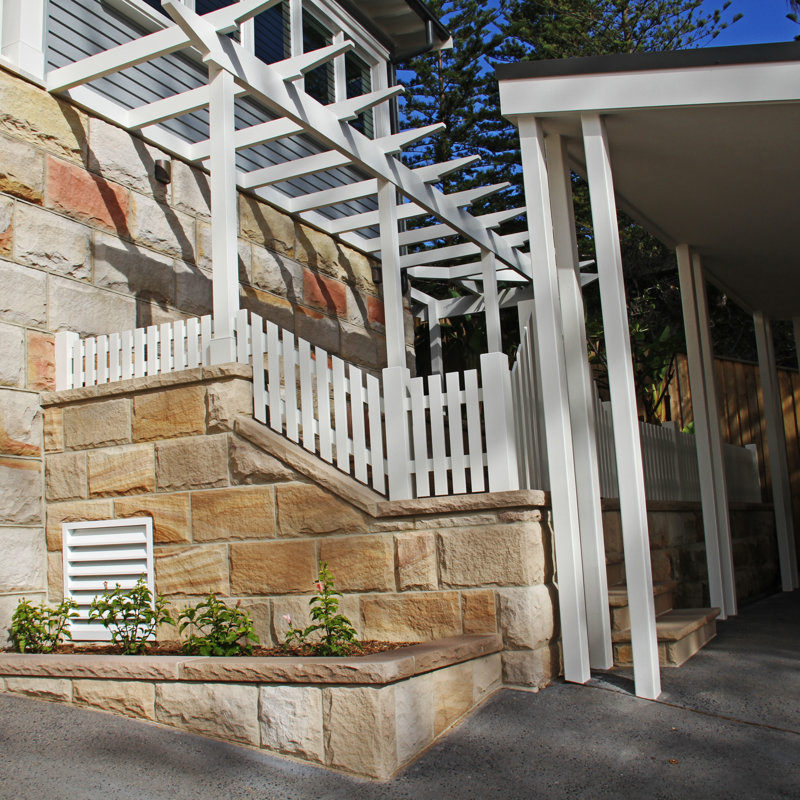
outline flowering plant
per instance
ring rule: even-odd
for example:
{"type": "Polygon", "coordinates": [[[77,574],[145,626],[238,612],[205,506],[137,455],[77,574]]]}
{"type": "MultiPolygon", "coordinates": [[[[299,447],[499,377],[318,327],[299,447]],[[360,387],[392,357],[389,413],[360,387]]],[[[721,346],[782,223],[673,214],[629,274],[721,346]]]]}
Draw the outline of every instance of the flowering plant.
{"type": "Polygon", "coordinates": [[[64,599],[56,609],[47,608],[43,603],[38,607],[34,606],[23,597],[13,614],[10,631],[12,643],[18,652],[43,653],[53,652],[60,643],[62,638],[72,639],[68,625],[71,620],[78,616],[77,605],[72,599],[64,599]]]}
{"type": "Polygon", "coordinates": [[[185,653],[207,656],[233,656],[252,653],[252,642],[259,643],[259,638],[255,632],[252,620],[247,612],[241,610],[241,600],[232,608],[228,606],[211,592],[205,600],[201,601],[194,607],[187,607],[180,613],[178,621],[181,634],[190,624],[193,632],[183,643],[182,648],[185,653]]]}
{"type": "Polygon", "coordinates": [[[292,645],[311,654],[321,656],[345,656],[350,654],[356,649],[361,649],[355,630],[347,617],[339,613],[339,599],[342,594],[334,589],[333,577],[328,568],[328,564],[325,562],[320,565],[317,581],[313,584],[318,594],[310,599],[312,624],[304,629],[292,627],[290,615],[283,616],[290,625],[283,646],[288,651],[292,645]],[[312,642],[308,642],[308,637],[318,633],[318,638],[312,642]]]}

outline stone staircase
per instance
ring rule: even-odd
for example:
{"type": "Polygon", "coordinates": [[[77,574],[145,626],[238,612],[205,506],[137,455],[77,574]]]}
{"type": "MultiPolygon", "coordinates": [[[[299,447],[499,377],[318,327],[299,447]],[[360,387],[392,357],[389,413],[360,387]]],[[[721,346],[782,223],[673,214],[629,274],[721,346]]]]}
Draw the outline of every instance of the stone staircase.
{"type": "MultiPolygon", "coordinates": [[[[721,610],[717,608],[673,609],[677,581],[661,581],[653,583],[659,656],[659,662],[662,667],[679,667],[716,636],[716,619],[721,610]]],[[[609,603],[611,615],[612,639],[615,666],[631,666],[633,662],[630,632],[630,612],[622,556],[610,555],[607,561],[609,603]]]]}

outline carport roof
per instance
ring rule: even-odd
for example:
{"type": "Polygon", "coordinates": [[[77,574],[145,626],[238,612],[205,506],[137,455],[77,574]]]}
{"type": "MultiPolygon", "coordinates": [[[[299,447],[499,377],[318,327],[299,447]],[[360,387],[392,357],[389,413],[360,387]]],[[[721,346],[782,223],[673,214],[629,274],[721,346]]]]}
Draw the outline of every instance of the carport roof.
{"type": "Polygon", "coordinates": [[[573,169],[585,174],[581,121],[582,113],[600,113],[605,120],[618,205],[670,246],[687,242],[701,254],[707,275],[749,311],[761,310],[773,318],[800,316],[800,212],[800,42],[765,45],[518,63],[498,68],[503,113],[512,119],[529,114],[542,118],[545,131],[564,134],[573,169]]]}

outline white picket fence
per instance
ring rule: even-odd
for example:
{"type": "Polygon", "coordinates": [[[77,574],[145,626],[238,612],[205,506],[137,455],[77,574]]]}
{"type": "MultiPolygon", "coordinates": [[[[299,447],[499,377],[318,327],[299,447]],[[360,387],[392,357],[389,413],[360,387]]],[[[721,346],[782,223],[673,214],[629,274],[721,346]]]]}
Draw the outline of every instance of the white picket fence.
{"type": "MultiPolygon", "coordinates": [[[[405,378],[388,392],[383,380],[243,309],[234,320],[236,362],[253,364],[254,418],[381,494],[400,499],[517,488],[516,450],[511,415],[510,385],[507,361],[498,354],[482,359],[482,369],[458,373],[422,378],[405,378]]],[[[81,340],[76,333],[57,333],[57,389],[68,389],[178,371],[209,364],[209,348],[213,331],[210,316],[81,340]]]]}

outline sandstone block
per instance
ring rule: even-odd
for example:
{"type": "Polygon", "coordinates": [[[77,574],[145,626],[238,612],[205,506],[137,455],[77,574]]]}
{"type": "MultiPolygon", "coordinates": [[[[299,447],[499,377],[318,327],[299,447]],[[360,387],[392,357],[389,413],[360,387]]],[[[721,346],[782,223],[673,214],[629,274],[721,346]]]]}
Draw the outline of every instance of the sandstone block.
{"type": "Polygon", "coordinates": [[[261,745],[271,750],[298,756],[307,760],[324,762],[324,754],[322,700],[322,691],[319,687],[285,686],[260,686],[260,709],[261,745]]]}
{"type": "Polygon", "coordinates": [[[195,262],[195,223],[193,218],[140,194],[131,197],[132,213],[129,217],[129,226],[134,242],[188,262],[195,262]]]}
{"type": "Polygon", "coordinates": [[[385,314],[384,305],[382,301],[375,297],[368,295],[367,300],[368,320],[372,326],[379,330],[385,329],[385,314]]]}
{"type": "Polygon", "coordinates": [[[42,447],[41,411],[36,393],[0,389],[0,454],[19,456],[37,457],[41,455],[42,447]]]}
{"type": "Polygon", "coordinates": [[[82,162],[85,156],[87,123],[85,115],[66,102],[59,100],[45,91],[3,70],[0,76],[0,128],[15,137],[24,139],[74,161],[82,162]]]}
{"type": "Polygon", "coordinates": [[[27,385],[29,389],[40,391],[55,390],[55,365],[54,336],[30,330],[27,333],[27,385]]]}
{"type": "Polygon", "coordinates": [[[372,265],[378,265],[377,261],[341,243],[339,247],[339,261],[348,281],[354,284],[360,290],[374,295],[379,293],[378,287],[374,284],[372,276],[372,265]]]}
{"type": "Polygon", "coordinates": [[[0,323],[0,350],[3,354],[3,359],[0,363],[0,386],[23,387],[25,383],[25,365],[26,361],[25,350],[25,328],[0,323]]]}
{"type": "Polygon", "coordinates": [[[298,224],[296,230],[295,256],[298,261],[319,272],[343,280],[348,277],[341,260],[341,253],[339,245],[332,237],[306,225],[298,224]]]}
{"type": "Polygon", "coordinates": [[[258,714],[258,687],[232,684],[199,684],[171,682],[156,684],[155,709],[156,718],[159,722],[189,731],[255,746],[259,746],[260,736],[258,714]]]}
{"type": "Polygon", "coordinates": [[[276,532],[274,494],[271,486],[263,487],[245,487],[196,492],[192,493],[192,522],[194,542],[204,541],[242,539],[261,539],[275,536],[276,532]]]}
{"type": "Polygon", "coordinates": [[[470,710],[473,703],[473,681],[472,662],[466,662],[433,672],[435,699],[434,732],[437,736],[449,727],[470,710]]]}
{"type": "MultiPolygon", "coordinates": [[[[289,627],[304,628],[311,624],[310,609],[310,596],[285,596],[272,599],[272,620],[271,633],[273,641],[277,644],[284,643],[289,627]]],[[[359,637],[363,639],[360,622],[359,596],[344,596],[339,599],[339,612],[350,620],[359,637]]]]}
{"type": "Polygon", "coordinates": [[[440,569],[442,585],[450,587],[500,585],[521,585],[541,580],[544,574],[544,556],[540,541],[527,524],[506,524],[447,529],[438,534],[440,569]]]}
{"type": "Polygon", "coordinates": [[[55,552],[47,552],[47,583],[48,599],[51,604],[59,604],[64,598],[63,554],[57,551],[55,552]]]}
{"type": "Polygon", "coordinates": [[[86,452],[65,452],[52,454],[47,457],[45,467],[45,477],[46,497],[48,501],[56,501],[86,498],[88,494],[86,452]]]}
{"type": "Polygon", "coordinates": [[[89,493],[91,497],[138,494],[155,491],[155,463],[153,446],[145,444],[111,448],[90,452],[88,456],[88,479],[89,493]]]}
{"type": "Polygon", "coordinates": [[[352,325],[364,328],[368,327],[368,320],[367,297],[349,285],[345,285],[346,297],[346,312],[343,318],[352,325]]]}
{"type": "Polygon", "coordinates": [[[150,516],[153,520],[153,533],[154,543],[191,542],[190,493],[175,493],[115,498],[114,503],[114,514],[117,518],[150,516]]]}
{"type": "Polygon", "coordinates": [[[133,295],[142,295],[162,304],[174,305],[176,301],[174,258],[139,247],[113,236],[97,233],[95,239],[94,282],[98,286],[133,295]]]}
{"type": "MultiPolygon", "coordinates": [[[[197,244],[195,261],[198,267],[211,272],[213,265],[212,246],[212,225],[198,220],[197,225],[197,244]]],[[[252,266],[252,245],[248,239],[237,239],[238,267],[239,281],[251,284],[252,266]]]]}
{"type": "Polygon", "coordinates": [[[91,707],[127,716],[153,720],[155,717],[154,712],[155,690],[154,684],[142,681],[98,680],[77,679],[73,681],[73,703],[91,707]]]}
{"type": "Polygon", "coordinates": [[[63,435],[63,409],[51,407],[44,410],[43,432],[44,436],[44,448],[47,453],[63,450],[64,446],[63,435]]]}
{"type": "Polygon", "coordinates": [[[297,594],[309,592],[312,588],[317,575],[317,565],[313,541],[267,541],[262,542],[234,543],[230,545],[231,592],[235,595],[252,595],[297,594]]]}
{"type": "Polygon", "coordinates": [[[46,274],[0,260],[0,283],[3,287],[3,291],[0,295],[0,320],[21,325],[44,326],[47,320],[47,307],[46,274]]]}
{"type": "Polygon", "coordinates": [[[45,585],[46,553],[44,536],[42,529],[0,527],[0,551],[3,555],[3,568],[0,572],[0,592],[44,591],[45,585]]]}
{"type": "Polygon", "coordinates": [[[0,196],[0,256],[10,257],[13,252],[13,238],[14,228],[13,223],[14,211],[16,204],[10,197],[0,196]]]}
{"type": "Polygon", "coordinates": [[[252,416],[253,408],[252,383],[245,379],[235,379],[206,385],[205,395],[205,423],[207,430],[211,433],[232,430],[234,421],[238,415],[252,416]]]}
{"type": "Polygon", "coordinates": [[[48,503],[47,508],[46,537],[48,550],[53,551],[60,551],[62,547],[62,526],[63,522],[93,521],[113,518],[113,505],[111,500],[99,499],[101,500],[83,500],[60,503],[48,503]]]}
{"type": "Polygon", "coordinates": [[[255,484],[270,483],[294,480],[298,475],[278,460],[246,441],[235,436],[230,438],[229,449],[229,464],[231,481],[236,484],[255,484]]]}
{"type": "Polygon", "coordinates": [[[157,591],[167,595],[207,595],[210,591],[223,595],[229,595],[228,564],[226,548],[222,545],[210,545],[193,547],[170,547],[157,550],[155,559],[157,591]]]}
{"type": "Polygon", "coordinates": [[[364,518],[360,511],[326,491],[314,485],[293,483],[276,486],[276,493],[278,508],[278,518],[281,534],[287,536],[307,534],[336,533],[364,530],[365,526],[364,518]]]}
{"type": "Polygon", "coordinates": [[[295,239],[294,223],[291,217],[258,200],[240,194],[239,203],[239,222],[241,235],[278,253],[293,256],[295,239]]]}
{"type": "Polygon", "coordinates": [[[428,531],[402,533],[395,535],[398,588],[402,591],[414,589],[436,589],[438,581],[437,574],[435,541],[433,533],[428,531]]]}
{"type": "Polygon", "coordinates": [[[341,357],[346,360],[370,367],[376,367],[381,361],[379,354],[379,341],[373,333],[365,328],[342,321],[340,325],[341,357]]]}
{"type": "Polygon", "coordinates": [[[256,244],[252,245],[252,272],[251,279],[252,285],[278,296],[284,297],[295,303],[303,302],[303,278],[304,270],[302,266],[292,259],[285,255],[280,255],[256,244]]]}
{"type": "Polygon", "coordinates": [[[6,676],[6,691],[22,694],[37,699],[70,703],[72,686],[70,679],[65,679],[38,677],[14,677],[6,676]]]}
{"type": "Polygon", "coordinates": [[[83,336],[104,334],[136,327],[136,303],[133,298],[100,289],[73,281],[50,276],[49,281],[48,324],[49,330],[72,330],[83,336]]]}
{"type": "Polygon", "coordinates": [[[44,157],[41,152],[25,142],[3,136],[0,140],[0,192],[18,197],[36,204],[41,204],[44,192],[44,157]]]}
{"type": "Polygon", "coordinates": [[[173,491],[197,488],[213,488],[228,485],[227,452],[227,434],[218,434],[211,436],[189,437],[159,442],[156,443],[156,453],[157,483],[159,491],[173,491]]]}
{"type": "Polygon", "coordinates": [[[497,626],[495,596],[493,590],[474,590],[476,591],[463,592],[461,596],[462,602],[463,629],[465,634],[490,633],[496,633],[497,626]]]}
{"type": "Polygon", "coordinates": [[[211,313],[213,303],[212,292],[212,281],[211,276],[198,267],[177,260],[174,267],[175,279],[176,305],[183,313],[200,316],[211,313]]]}
{"type": "Polygon", "coordinates": [[[550,640],[555,633],[555,618],[556,612],[549,587],[545,585],[497,590],[499,624],[505,645],[510,648],[528,648],[533,649],[550,640]]]}
{"type": "Polygon", "coordinates": [[[90,229],[45,209],[21,204],[17,209],[14,222],[14,260],[24,265],[47,269],[58,274],[88,281],[91,277],[90,242],[90,229]]]}
{"type": "Polygon", "coordinates": [[[200,434],[205,433],[205,391],[203,385],[189,385],[133,396],[132,436],[134,441],[148,441],[200,434]]]}
{"type": "Polygon", "coordinates": [[[295,309],[296,316],[295,321],[295,332],[297,336],[305,339],[315,346],[321,347],[330,353],[338,353],[340,348],[339,329],[339,324],[336,319],[320,312],[297,305],[295,309]]]}
{"type": "Polygon", "coordinates": [[[473,702],[478,703],[488,694],[492,692],[502,684],[502,661],[500,652],[485,657],[471,661],[473,677],[473,702]]]}
{"type": "Polygon", "coordinates": [[[365,536],[352,536],[321,541],[319,545],[319,561],[328,562],[329,568],[334,577],[336,588],[342,591],[358,592],[395,591],[394,564],[394,554],[392,537],[388,535],[373,534],[365,536]]]}
{"type": "Polygon", "coordinates": [[[303,273],[303,292],[304,304],[309,307],[318,309],[332,315],[345,316],[347,312],[347,296],[345,284],[306,269],[303,273]]]}
{"type": "Polygon", "coordinates": [[[545,645],[535,650],[506,651],[501,654],[503,670],[503,680],[506,685],[515,685],[542,688],[550,684],[561,673],[560,658],[560,651],[558,643],[545,645]]]}
{"type": "Polygon", "coordinates": [[[165,198],[166,187],[153,178],[153,164],[156,159],[166,157],[162,152],[146,144],[123,129],[92,116],[89,120],[89,131],[90,147],[88,155],[89,169],[105,178],[162,200],[165,198]]]}
{"type": "Polygon", "coordinates": [[[454,592],[416,592],[400,595],[385,595],[363,596],[360,601],[363,626],[363,636],[368,639],[388,641],[427,641],[460,634],[462,630],[458,593],[454,592]]]}
{"type": "Polygon", "coordinates": [[[436,698],[434,686],[434,679],[432,675],[423,675],[395,684],[396,728],[396,750],[398,763],[403,764],[411,759],[434,740],[434,723],[436,708],[436,698]]]}
{"type": "Polygon", "coordinates": [[[42,506],[42,466],[40,461],[0,457],[0,485],[3,489],[0,493],[0,522],[14,524],[41,524],[42,506]]]}
{"type": "Polygon", "coordinates": [[[387,779],[397,767],[396,724],[394,701],[394,687],[390,686],[379,689],[343,687],[327,688],[323,690],[326,762],[329,766],[363,774],[379,779],[387,779]]]}
{"type": "Polygon", "coordinates": [[[621,522],[619,511],[606,511],[602,513],[602,519],[606,553],[623,553],[623,548],[621,522]]]}
{"type": "Polygon", "coordinates": [[[210,189],[208,175],[175,158],[172,162],[172,179],[171,183],[172,195],[171,203],[173,207],[188,214],[204,217],[210,217],[210,189]]]}
{"type": "Polygon", "coordinates": [[[291,302],[282,297],[248,286],[240,286],[240,302],[241,308],[259,315],[266,320],[272,321],[279,326],[288,330],[294,330],[294,319],[295,309],[291,302]]]}
{"type": "Polygon", "coordinates": [[[271,625],[272,621],[271,605],[269,600],[263,600],[251,598],[243,598],[237,601],[240,605],[241,610],[247,613],[251,618],[255,632],[259,639],[259,643],[263,646],[268,647],[272,645],[271,625]]]}
{"type": "Polygon", "coordinates": [[[46,205],[54,210],[95,227],[99,227],[126,237],[130,236],[127,223],[129,204],[129,195],[128,190],[88,172],[83,168],[52,157],[48,157],[48,168],[46,205]]]}
{"type": "Polygon", "coordinates": [[[125,443],[131,441],[130,400],[126,398],[114,398],[107,400],[72,406],[64,409],[63,418],[65,445],[70,448],[79,449],[102,447],[109,445],[125,443]]]}

